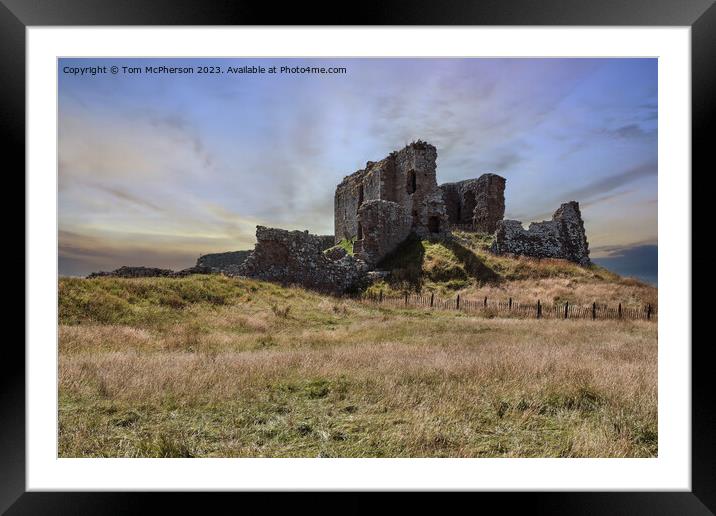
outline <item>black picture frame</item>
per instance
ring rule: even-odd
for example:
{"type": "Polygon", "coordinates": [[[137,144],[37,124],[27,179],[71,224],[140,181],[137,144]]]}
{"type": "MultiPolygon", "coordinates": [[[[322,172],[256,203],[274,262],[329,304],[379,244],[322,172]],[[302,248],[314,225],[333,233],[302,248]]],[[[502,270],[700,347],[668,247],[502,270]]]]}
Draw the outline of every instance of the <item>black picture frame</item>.
{"type": "MultiPolygon", "coordinates": [[[[327,7],[320,3],[288,3],[274,4],[243,1],[151,0],[0,0],[0,59],[1,65],[0,130],[6,146],[4,161],[8,175],[25,168],[25,31],[28,26],[141,25],[456,25],[691,26],[692,62],[692,169],[712,170],[713,166],[710,134],[714,134],[714,106],[716,102],[716,7],[713,0],[544,0],[435,1],[431,0],[364,2],[340,9],[327,7]]],[[[539,514],[716,514],[716,441],[712,436],[716,421],[712,398],[711,363],[708,359],[708,340],[692,347],[692,490],[688,492],[578,492],[480,493],[468,506],[500,507],[500,512],[522,509],[539,514]]],[[[0,362],[4,366],[0,380],[0,510],[12,514],[89,514],[99,512],[127,514],[149,510],[158,500],[165,512],[177,506],[185,510],[195,506],[208,513],[208,495],[171,493],[95,493],[25,492],[25,352],[13,339],[7,339],[0,362]]],[[[335,510],[363,512],[373,505],[371,495],[354,495],[334,506],[335,510]]],[[[222,504],[230,497],[243,496],[242,505],[248,501],[269,507],[276,504],[276,494],[221,494],[222,504]]],[[[414,494],[404,498],[403,510],[414,504],[426,507],[423,495],[414,494]]],[[[301,502],[314,503],[300,494],[294,509],[301,507],[301,502]]],[[[672,342],[668,345],[690,346],[692,342],[672,342]]]]}

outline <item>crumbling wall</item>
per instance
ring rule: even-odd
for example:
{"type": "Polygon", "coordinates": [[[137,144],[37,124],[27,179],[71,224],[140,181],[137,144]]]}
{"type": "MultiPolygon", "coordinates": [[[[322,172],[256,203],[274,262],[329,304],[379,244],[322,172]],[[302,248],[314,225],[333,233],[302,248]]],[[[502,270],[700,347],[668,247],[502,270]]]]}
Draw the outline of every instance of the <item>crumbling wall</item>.
{"type": "Polygon", "coordinates": [[[320,244],[322,248],[322,250],[326,250],[334,246],[335,244],[334,239],[334,235],[316,235],[316,237],[320,240],[320,244]]]}
{"type": "Polygon", "coordinates": [[[411,231],[411,220],[403,206],[391,201],[377,200],[373,200],[363,203],[358,212],[358,219],[363,229],[363,239],[355,242],[354,247],[354,254],[370,265],[376,264],[407,238],[411,231]]]}
{"type": "Polygon", "coordinates": [[[250,254],[251,250],[242,250],[219,253],[213,253],[200,256],[197,261],[196,266],[199,267],[205,267],[219,271],[231,267],[241,265],[250,254]]]}
{"type": "Polygon", "coordinates": [[[529,224],[529,229],[525,230],[520,222],[515,220],[502,220],[498,224],[491,250],[498,255],[507,253],[542,258],[559,258],[569,260],[584,266],[590,264],[588,243],[578,202],[572,201],[564,204],[554,213],[552,220],[529,224]]]}
{"type": "Polygon", "coordinates": [[[460,187],[461,183],[445,183],[440,185],[446,210],[446,212],[450,226],[454,226],[463,224],[463,219],[461,195],[460,187]]]}
{"type": "Polygon", "coordinates": [[[505,209],[505,204],[504,193],[507,179],[495,174],[484,174],[477,179],[474,189],[476,197],[476,205],[473,212],[473,224],[476,232],[492,233],[497,229],[497,225],[499,221],[503,220],[505,209]]]}
{"type": "Polygon", "coordinates": [[[366,201],[381,198],[381,189],[382,173],[386,165],[382,163],[367,162],[366,167],[347,177],[337,186],[334,198],[334,244],[344,239],[350,240],[359,234],[357,215],[360,205],[366,201]]]}
{"type": "Polygon", "coordinates": [[[505,208],[504,193],[506,181],[502,176],[491,174],[484,174],[476,179],[470,179],[453,183],[447,183],[440,185],[450,225],[462,227],[469,230],[486,233],[493,233],[497,227],[497,223],[503,219],[505,208]]]}
{"type": "Polygon", "coordinates": [[[312,289],[326,292],[341,293],[358,289],[366,285],[368,267],[364,262],[349,255],[344,256],[338,260],[332,260],[325,254],[321,237],[310,234],[306,231],[293,231],[257,226],[256,236],[257,242],[251,255],[237,268],[235,275],[276,282],[287,285],[296,284],[312,289]]]}
{"type": "Polygon", "coordinates": [[[217,272],[210,268],[199,265],[177,271],[169,269],[165,269],[141,266],[123,266],[112,271],[102,271],[90,273],[87,277],[89,279],[101,277],[136,278],[157,277],[173,277],[171,278],[183,277],[195,274],[211,274],[217,272]]]}

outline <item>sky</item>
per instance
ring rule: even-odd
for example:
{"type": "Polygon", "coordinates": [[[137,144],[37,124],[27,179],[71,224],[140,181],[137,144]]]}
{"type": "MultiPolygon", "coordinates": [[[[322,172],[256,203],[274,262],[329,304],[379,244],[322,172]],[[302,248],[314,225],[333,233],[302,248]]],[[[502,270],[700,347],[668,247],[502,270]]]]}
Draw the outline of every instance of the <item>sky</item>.
{"type": "Polygon", "coordinates": [[[58,133],[59,274],[79,276],[128,264],[180,269],[191,266],[201,254],[253,248],[256,224],[332,235],[334,189],[343,177],[419,138],[434,144],[438,151],[437,174],[439,183],[477,177],[489,171],[506,177],[506,217],[528,222],[549,219],[562,202],[579,201],[593,258],[599,260],[634,255],[640,271],[639,260],[657,256],[657,59],[236,59],[60,59],[58,66],[58,133]],[[346,73],[328,74],[272,73],[228,73],[228,67],[314,66],[346,68],[346,73]],[[194,73],[124,73],[123,67],[163,66],[194,67],[194,73]],[[71,69],[117,65],[119,73],[71,73],[71,69]],[[196,73],[200,66],[220,67],[224,73],[196,73]]]}

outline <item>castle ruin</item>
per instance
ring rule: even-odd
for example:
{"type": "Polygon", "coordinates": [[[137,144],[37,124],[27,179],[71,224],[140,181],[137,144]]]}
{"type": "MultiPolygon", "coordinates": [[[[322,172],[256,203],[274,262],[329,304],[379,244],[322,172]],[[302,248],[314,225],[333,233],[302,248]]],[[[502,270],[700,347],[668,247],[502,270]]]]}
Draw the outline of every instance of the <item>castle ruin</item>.
{"type": "Polygon", "coordinates": [[[377,162],[367,162],[366,167],[346,177],[336,188],[334,200],[335,235],[327,236],[310,235],[307,231],[293,231],[257,226],[255,250],[211,254],[200,257],[195,267],[179,271],[134,267],[123,267],[112,272],[93,273],[90,277],[101,276],[139,277],[152,276],[179,276],[204,273],[219,273],[298,285],[318,290],[341,293],[359,290],[386,271],[375,271],[377,265],[412,234],[425,238],[451,238],[453,229],[494,234],[491,251],[496,254],[511,254],[542,258],[561,258],[585,266],[590,264],[588,244],[578,202],[572,201],[564,204],[554,213],[552,220],[534,223],[526,231],[518,220],[504,220],[506,179],[490,172],[477,178],[438,185],[436,177],[437,149],[429,143],[417,141],[377,162]],[[343,245],[344,241],[352,242],[353,254],[343,245]]]}
{"type": "Polygon", "coordinates": [[[474,231],[494,232],[497,222],[503,219],[505,179],[495,174],[485,174],[479,178],[438,186],[436,175],[437,149],[432,145],[422,141],[417,141],[377,162],[368,162],[364,168],[346,177],[336,188],[334,207],[335,243],[345,240],[353,241],[355,255],[370,264],[376,264],[405,240],[411,232],[423,238],[446,236],[454,226],[474,231]]]}

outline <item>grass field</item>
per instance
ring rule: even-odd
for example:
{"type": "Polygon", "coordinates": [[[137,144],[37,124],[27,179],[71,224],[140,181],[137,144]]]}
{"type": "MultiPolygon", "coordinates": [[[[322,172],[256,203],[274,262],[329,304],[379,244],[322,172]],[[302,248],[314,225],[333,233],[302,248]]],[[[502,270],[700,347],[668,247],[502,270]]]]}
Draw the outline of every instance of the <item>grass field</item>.
{"type": "MultiPolygon", "coordinates": [[[[485,319],[454,311],[390,308],[323,296],[296,288],[284,288],[268,283],[214,276],[194,276],[185,278],[115,279],[59,279],[59,454],[63,457],[295,457],[651,457],[657,455],[657,324],[644,321],[485,319]]],[[[565,295],[588,299],[600,294],[643,302],[656,298],[656,289],[606,274],[604,269],[560,271],[551,262],[502,264],[517,271],[502,271],[502,282],[479,286],[478,271],[458,259],[463,292],[485,287],[501,293],[532,291],[551,301],[565,295]],[[553,273],[520,275],[519,267],[553,267],[553,273]]],[[[455,255],[446,254],[438,265],[431,257],[444,251],[432,249],[421,257],[421,269],[447,267],[455,255]]],[[[446,288],[446,278],[435,275],[422,286],[446,288]]],[[[486,264],[494,273],[498,262],[486,264]]]]}

